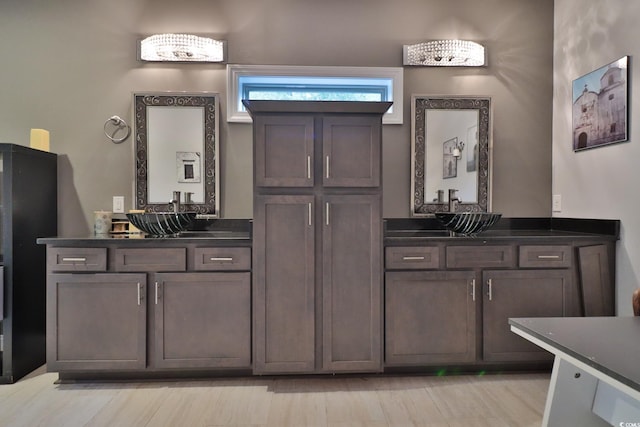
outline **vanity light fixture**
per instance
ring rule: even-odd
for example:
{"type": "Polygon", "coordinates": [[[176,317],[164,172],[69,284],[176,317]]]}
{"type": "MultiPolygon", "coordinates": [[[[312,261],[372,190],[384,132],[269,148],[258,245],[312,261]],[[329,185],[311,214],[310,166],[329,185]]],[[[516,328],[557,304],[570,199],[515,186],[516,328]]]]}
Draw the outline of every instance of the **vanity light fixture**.
{"type": "Polygon", "coordinates": [[[224,48],[225,42],[206,37],[199,36],[188,34],[157,34],[148,37],[140,41],[140,59],[144,61],[158,61],[162,62],[166,61],[177,62],[224,62],[224,48]]]}
{"type": "Polygon", "coordinates": [[[459,159],[460,159],[463,150],[465,145],[463,141],[459,141],[453,150],[452,154],[454,158],[459,159]]]}
{"type": "Polygon", "coordinates": [[[485,66],[485,48],[480,44],[472,41],[462,40],[433,40],[425,42],[411,45],[403,45],[403,65],[420,66],[485,66]]]}

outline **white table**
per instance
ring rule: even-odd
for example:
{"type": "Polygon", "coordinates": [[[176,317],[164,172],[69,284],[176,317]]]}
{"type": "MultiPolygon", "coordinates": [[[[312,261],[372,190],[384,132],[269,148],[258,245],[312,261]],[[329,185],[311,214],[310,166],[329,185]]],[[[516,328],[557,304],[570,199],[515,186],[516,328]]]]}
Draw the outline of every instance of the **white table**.
{"type": "Polygon", "coordinates": [[[555,355],[553,370],[542,425],[556,427],[586,427],[593,426],[640,427],[640,317],[569,317],[565,318],[515,318],[509,320],[512,331],[555,355]]]}

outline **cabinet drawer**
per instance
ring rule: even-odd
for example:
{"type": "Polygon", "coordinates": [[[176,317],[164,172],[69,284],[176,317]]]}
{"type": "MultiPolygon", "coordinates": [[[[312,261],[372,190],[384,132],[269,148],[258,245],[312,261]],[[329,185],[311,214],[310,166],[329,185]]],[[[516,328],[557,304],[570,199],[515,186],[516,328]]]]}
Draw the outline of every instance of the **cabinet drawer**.
{"type": "Polygon", "coordinates": [[[115,249],[115,270],[119,272],[143,272],[166,271],[186,271],[186,248],[128,248],[126,249],[120,248],[115,249]]]}
{"type": "Polygon", "coordinates": [[[242,270],[247,271],[251,269],[251,248],[239,248],[209,247],[207,248],[195,248],[193,256],[193,265],[195,270],[200,271],[227,270],[242,270]]]}
{"type": "Polygon", "coordinates": [[[440,257],[439,255],[440,251],[439,247],[436,246],[432,247],[387,247],[385,251],[385,269],[438,269],[440,257]]]}
{"type": "Polygon", "coordinates": [[[568,245],[524,245],[520,246],[519,257],[519,267],[538,268],[567,268],[571,267],[571,258],[572,248],[568,245]]]}
{"type": "Polygon", "coordinates": [[[97,272],[106,271],[107,267],[107,248],[49,248],[47,251],[47,266],[52,271],[92,271],[97,272]]]}
{"type": "Polygon", "coordinates": [[[513,267],[515,262],[514,247],[507,245],[488,245],[484,246],[450,246],[446,248],[446,268],[485,268],[508,267],[513,267]]]}

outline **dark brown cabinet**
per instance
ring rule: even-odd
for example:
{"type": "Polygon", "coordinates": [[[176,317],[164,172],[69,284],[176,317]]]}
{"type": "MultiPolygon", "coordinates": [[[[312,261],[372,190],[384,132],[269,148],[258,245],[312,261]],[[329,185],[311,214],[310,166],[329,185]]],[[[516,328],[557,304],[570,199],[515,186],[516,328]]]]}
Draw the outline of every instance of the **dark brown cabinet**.
{"type": "Polygon", "coordinates": [[[379,116],[358,116],[350,115],[342,116],[326,115],[322,120],[323,186],[328,187],[344,187],[375,188],[380,186],[381,174],[381,120],[379,116]]]}
{"type": "Polygon", "coordinates": [[[480,289],[476,289],[475,273],[471,271],[403,271],[401,272],[387,272],[385,278],[385,338],[385,361],[387,366],[401,366],[458,363],[473,363],[476,358],[476,302],[480,289]]]}
{"type": "Polygon", "coordinates": [[[382,248],[381,175],[381,121],[390,103],[314,102],[244,101],[254,120],[254,257],[253,261],[254,369],[255,373],[374,372],[382,370],[382,248]]]}
{"type": "Polygon", "coordinates": [[[254,260],[253,264],[254,286],[254,370],[259,373],[306,372],[313,371],[315,364],[315,256],[314,197],[309,195],[265,195],[254,198],[254,260]]]}
{"type": "Polygon", "coordinates": [[[155,358],[152,365],[161,368],[249,367],[251,363],[250,356],[251,337],[250,312],[250,273],[221,273],[160,273],[156,275],[151,294],[154,310],[155,358]]]}
{"type": "Polygon", "coordinates": [[[566,315],[565,305],[571,282],[571,271],[567,269],[557,270],[489,270],[483,272],[483,361],[525,361],[552,360],[552,355],[539,347],[525,340],[511,332],[508,323],[509,317],[562,317],[566,315]]]}
{"type": "Polygon", "coordinates": [[[247,247],[216,247],[198,243],[182,243],[180,239],[169,240],[126,240],[88,240],[89,247],[49,246],[47,252],[49,274],[47,280],[47,370],[59,372],[67,378],[88,373],[138,373],[177,370],[249,369],[251,365],[251,249],[247,247]]]}
{"type": "Polygon", "coordinates": [[[146,274],[103,274],[53,274],[48,277],[47,321],[47,369],[51,371],[82,370],[142,369],[146,366],[146,321],[147,317],[146,288],[146,274]]]}
{"type": "Polygon", "coordinates": [[[386,246],[385,252],[385,367],[391,367],[464,365],[501,366],[548,363],[553,356],[511,332],[507,319],[521,317],[557,317],[583,315],[582,307],[601,306],[601,311],[614,312],[611,300],[614,279],[610,275],[615,257],[613,243],[595,245],[590,240],[575,241],[568,237],[551,242],[527,236],[528,240],[468,239],[432,239],[424,245],[386,246]],[[588,266],[575,262],[576,254],[581,254],[581,261],[597,259],[588,266]],[[581,280],[585,274],[594,270],[600,273],[581,280]],[[585,287],[596,290],[593,295],[584,293],[585,287]]]}
{"type": "Polygon", "coordinates": [[[322,258],[323,328],[323,371],[331,372],[344,371],[377,371],[381,369],[382,359],[381,302],[382,289],[381,210],[379,195],[332,195],[324,197],[324,220],[322,226],[322,236],[323,250],[322,258]]]}
{"type": "Polygon", "coordinates": [[[314,117],[307,115],[289,115],[285,117],[279,116],[260,116],[254,117],[254,178],[256,187],[313,187],[314,183],[313,169],[314,153],[314,117]]]}

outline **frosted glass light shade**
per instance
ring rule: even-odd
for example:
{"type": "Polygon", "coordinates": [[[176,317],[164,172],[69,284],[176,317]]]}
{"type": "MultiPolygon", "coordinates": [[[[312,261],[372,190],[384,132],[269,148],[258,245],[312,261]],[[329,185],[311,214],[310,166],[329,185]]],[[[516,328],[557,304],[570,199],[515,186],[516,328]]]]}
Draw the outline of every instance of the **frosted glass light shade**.
{"type": "Polygon", "coordinates": [[[186,62],[220,62],[224,61],[224,42],[205,37],[187,34],[156,34],[148,37],[140,41],[140,59],[146,61],[163,61],[186,62]]]}
{"type": "Polygon", "coordinates": [[[485,51],[484,46],[472,41],[462,40],[435,40],[427,42],[403,46],[403,64],[417,66],[481,66],[485,65],[485,51]]]}

